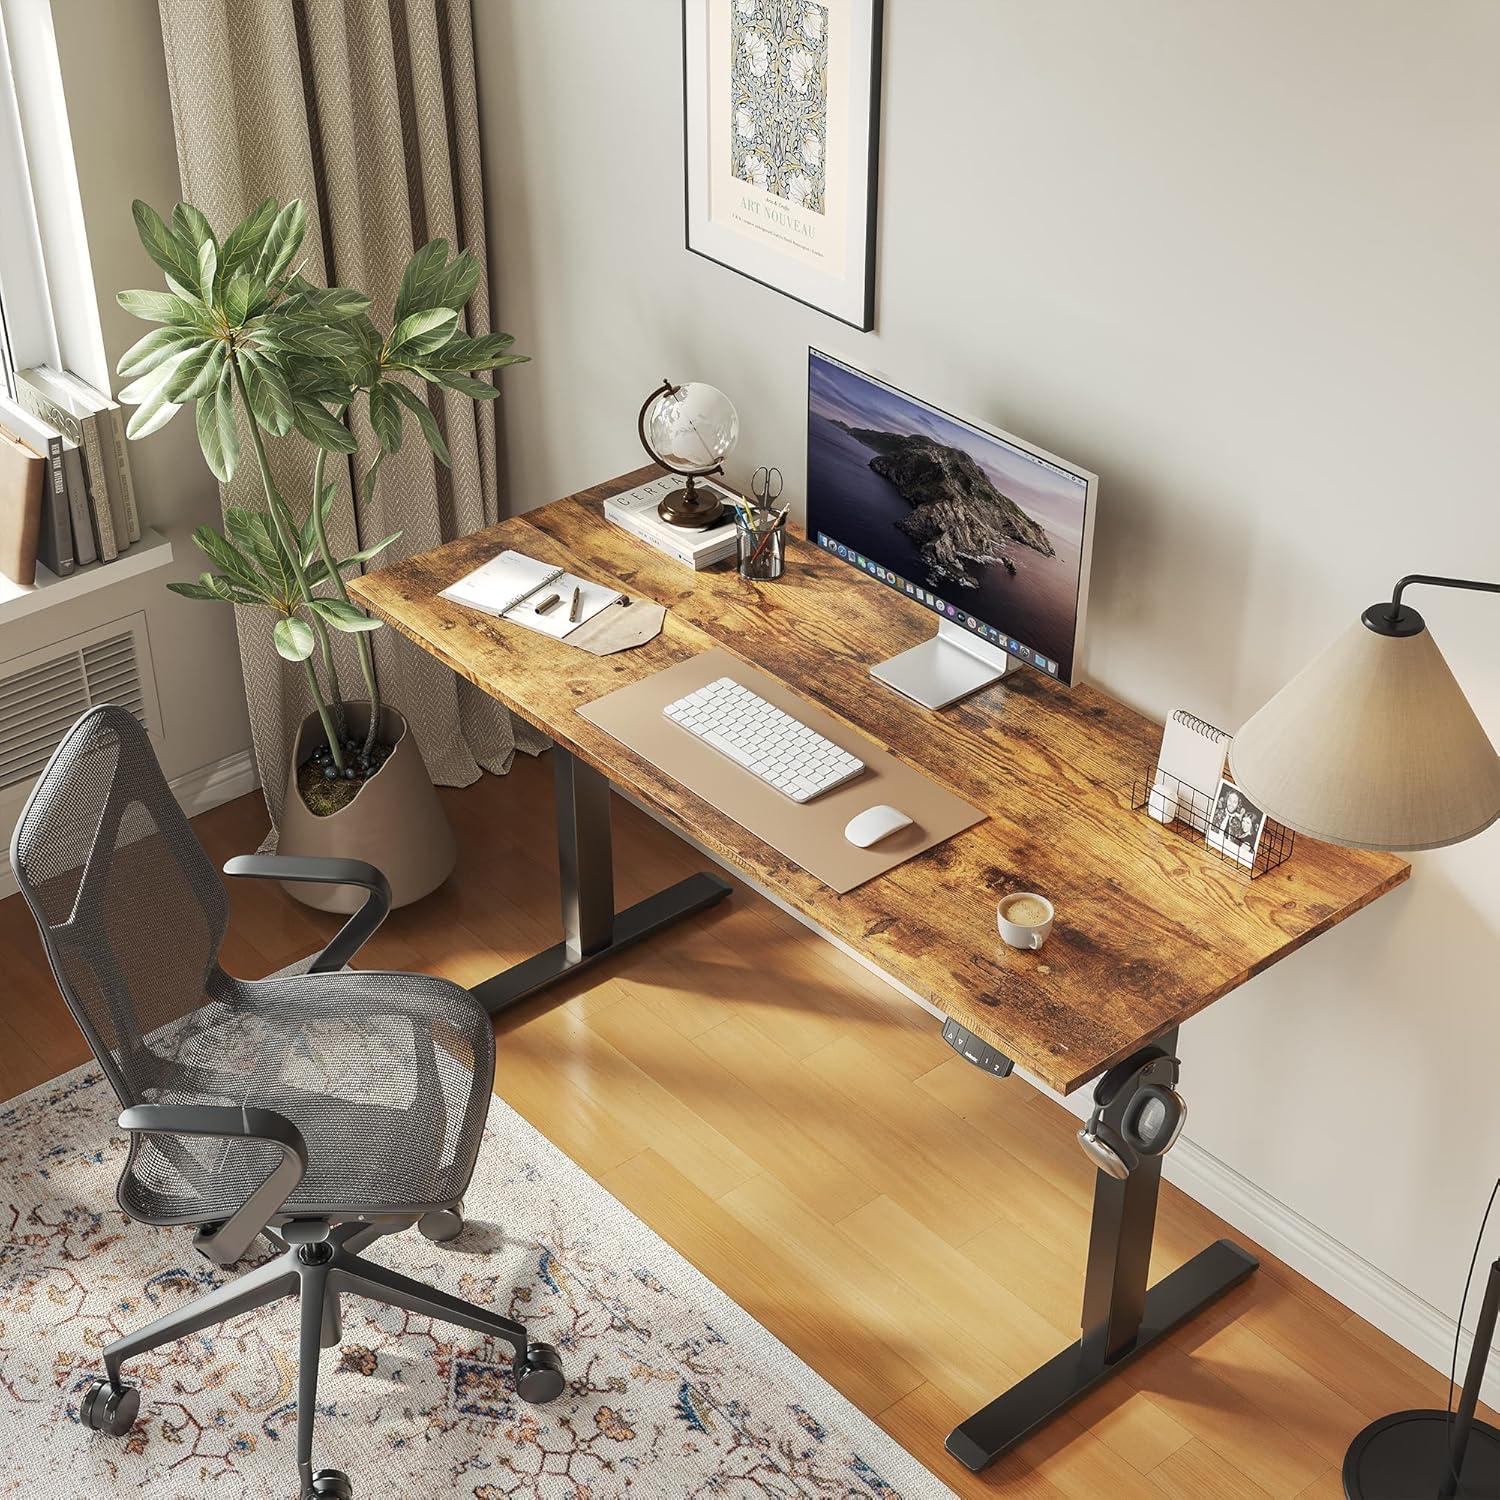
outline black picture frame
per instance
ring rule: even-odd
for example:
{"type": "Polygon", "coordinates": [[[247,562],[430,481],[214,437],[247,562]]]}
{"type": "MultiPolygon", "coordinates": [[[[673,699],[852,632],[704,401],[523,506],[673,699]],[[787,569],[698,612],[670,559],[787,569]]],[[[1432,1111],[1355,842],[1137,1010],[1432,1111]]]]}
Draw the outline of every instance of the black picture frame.
{"type": "MultiPolygon", "coordinates": [[[[861,332],[872,331],[875,325],[878,202],[883,61],[884,0],[856,0],[869,11],[869,58],[859,70],[868,87],[867,132],[863,179],[863,219],[862,252],[857,261],[861,280],[857,297],[858,307],[853,316],[789,288],[694,243],[693,154],[690,77],[693,63],[689,20],[694,11],[704,12],[719,0],[682,0],[683,154],[684,247],[690,252],[861,332]]],[[[850,162],[851,175],[859,169],[857,157],[850,162]]]]}

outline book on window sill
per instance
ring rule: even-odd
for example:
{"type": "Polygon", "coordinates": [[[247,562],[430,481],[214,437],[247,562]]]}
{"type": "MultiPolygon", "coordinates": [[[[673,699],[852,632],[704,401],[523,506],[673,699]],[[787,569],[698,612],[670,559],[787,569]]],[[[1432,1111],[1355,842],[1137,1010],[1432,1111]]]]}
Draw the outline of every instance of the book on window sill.
{"type": "Polygon", "coordinates": [[[613,589],[576,576],[559,567],[508,549],[440,592],[442,597],[560,640],[602,610],[622,600],[624,596],[613,589]],[[570,617],[569,603],[574,589],[580,590],[577,619],[570,617]],[[555,594],[557,602],[542,613],[537,608],[555,594]]]}
{"type": "Polygon", "coordinates": [[[129,458],[124,416],[119,403],[71,372],[44,365],[39,368],[55,383],[68,391],[97,416],[113,510],[116,517],[118,533],[121,514],[124,522],[124,534],[132,544],[141,539],[141,526],[138,505],[129,458]]]}
{"type": "Polygon", "coordinates": [[[0,572],[15,583],[30,587],[35,581],[42,503],[47,467],[47,459],[18,438],[0,433],[0,572]]]}
{"type": "Polygon", "coordinates": [[[116,507],[111,498],[99,434],[99,419],[73,393],[54,384],[40,366],[15,372],[17,398],[31,413],[54,426],[80,449],[89,516],[99,561],[111,562],[129,545],[122,502],[118,506],[119,527],[116,526],[116,507]]]}
{"type": "MultiPolygon", "coordinates": [[[[0,435],[19,439],[47,459],[46,480],[44,484],[37,559],[57,577],[64,577],[74,572],[77,561],[67,487],[67,468],[63,437],[52,427],[4,396],[0,396],[0,435]]],[[[69,444],[76,459],[77,448],[69,444]]]]}

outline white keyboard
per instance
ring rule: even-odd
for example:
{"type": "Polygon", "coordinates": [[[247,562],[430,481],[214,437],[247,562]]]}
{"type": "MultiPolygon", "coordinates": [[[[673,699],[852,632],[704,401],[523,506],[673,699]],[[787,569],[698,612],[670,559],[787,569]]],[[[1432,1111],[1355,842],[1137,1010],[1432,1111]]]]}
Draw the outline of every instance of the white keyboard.
{"type": "Polygon", "coordinates": [[[853,778],[865,769],[862,761],[726,675],[663,708],[664,715],[796,802],[804,803],[853,778]]]}

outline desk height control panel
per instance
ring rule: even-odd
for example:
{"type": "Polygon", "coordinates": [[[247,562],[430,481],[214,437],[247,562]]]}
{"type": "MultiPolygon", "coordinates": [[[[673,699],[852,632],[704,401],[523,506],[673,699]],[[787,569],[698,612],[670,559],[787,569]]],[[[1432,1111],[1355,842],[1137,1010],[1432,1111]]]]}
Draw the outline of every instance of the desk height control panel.
{"type": "Polygon", "coordinates": [[[980,1039],[953,1018],[948,1018],[945,1022],[942,1034],[946,1043],[973,1065],[998,1077],[1007,1077],[1014,1068],[1014,1061],[998,1049],[980,1039]]]}

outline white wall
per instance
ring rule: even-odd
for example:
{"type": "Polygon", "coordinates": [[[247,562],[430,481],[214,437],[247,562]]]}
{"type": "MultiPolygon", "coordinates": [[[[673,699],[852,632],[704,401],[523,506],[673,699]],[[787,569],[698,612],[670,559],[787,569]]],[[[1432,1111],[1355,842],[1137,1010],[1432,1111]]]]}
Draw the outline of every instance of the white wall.
{"type": "MultiPolygon", "coordinates": [[[[248,751],[250,737],[231,612],[168,594],[167,579],[196,577],[206,564],[190,540],[194,526],[219,519],[218,487],[201,459],[189,411],[143,442],[131,444],[131,459],[144,521],[172,538],[175,557],[171,566],[0,626],[0,659],[8,659],[136,611],[146,611],[162,717],[161,760],[169,778],[178,779],[248,751]]],[[[52,6],[68,117],[76,159],[91,263],[109,369],[147,327],[120,311],[114,296],[119,288],[160,285],[160,273],[138,244],[131,213],[132,200],[139,196],[166,213],[181,195],[156,0],[53,0],[52,6]]]]}
{"type": "MultiPolygon", "coordinates": [[[[1500,514],[1493,475],[1500,376],[1500,199],[1494,191],[1500,8],[1490,1],[1125,0],[887,0],[877,332],[862,336],[682,249],[680,0],[479,0],[476,15],[498,320],[536,360],[506,377],[504,405],[512,505],[521,510],[639,464],[635,408],[663,374],[721,384],[738,403],[744,428],[730,478],[776,462],[794,489],[804,468],[805,357],[810,342],[1079,461],[1102,475],[1087,660],[1093,681],[1157,717],[1182,704],[1233,728],[1405,570],[1500,576],[1500,514]]],[[[1451,1317],[1482,1208],[1500,1164],[1496,942],[1500,919],[1500,832],[1417,861],[1413,881],[1190,1023],[1182,1041],[1195,1142],[1451,1317]]],[[[1500,728],[1496,600],[1426,592],[1417,602],[1491,732],[1500,728]]]]}

